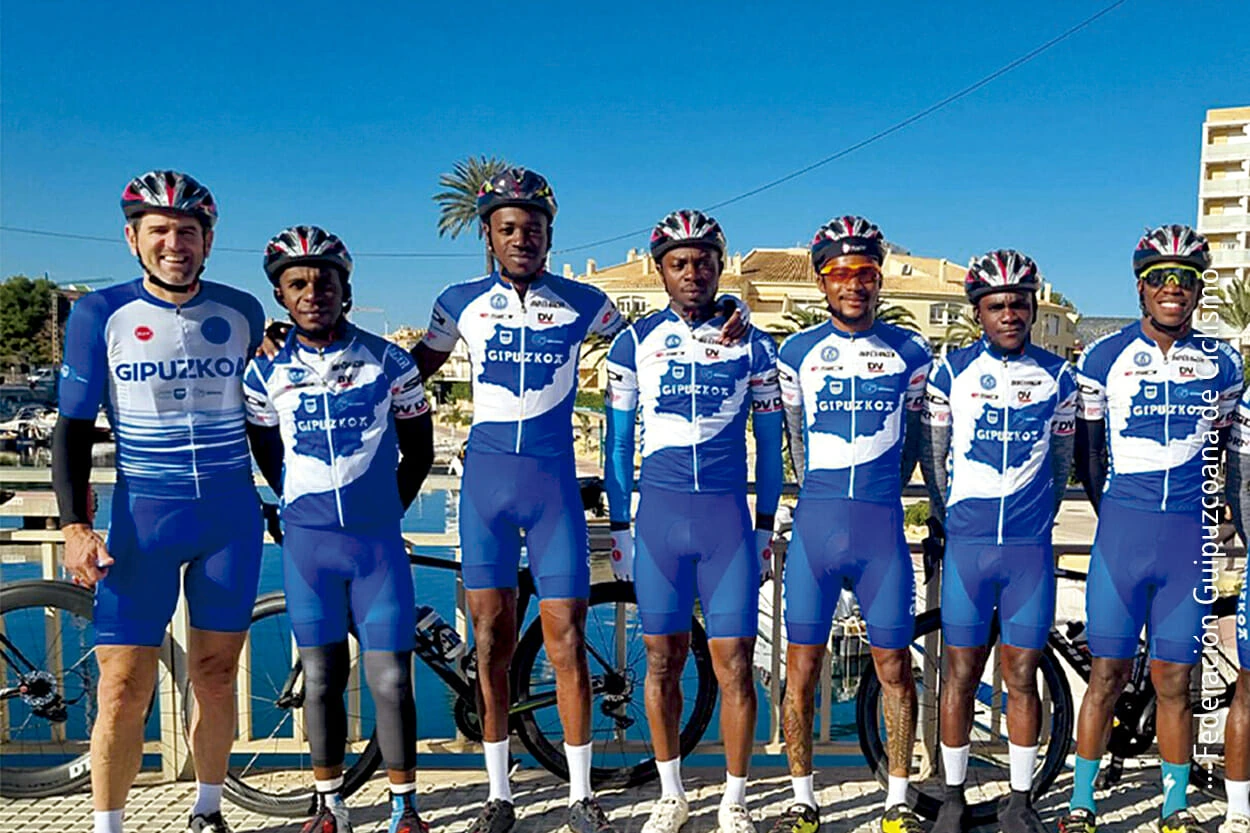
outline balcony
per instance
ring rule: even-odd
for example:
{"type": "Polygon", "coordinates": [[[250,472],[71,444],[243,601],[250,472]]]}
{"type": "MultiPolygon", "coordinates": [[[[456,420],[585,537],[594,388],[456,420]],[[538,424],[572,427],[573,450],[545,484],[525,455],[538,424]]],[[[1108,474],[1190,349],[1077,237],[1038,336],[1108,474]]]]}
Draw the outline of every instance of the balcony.
{"type": "Polygon", "coordinates": [[[1250,266],[1250,250],[1242,249],[1213,249],[1211,253],[1212,257],[1212,266],[1217,268],[1250,266]]]}
{"type": "Polygon", "coordinates": [[[1225,214],[1221,215],[1211,215],[1199,217],[1199,232],[1229,230],[1236,231],[1250,228],[1250,215],[1244,214],[1225,214]]]}
{"type": "Polygon", "coordinates": [[[1250,158],[1250,141],[1242,141],[1224,144],[1204,146],[1202,150],[1202,160],[1207,161],[1237,160],[1250,158]]]}
{"type": "Polygon", "coordinates": [[[1214,180],[1203,180],[1200,185],[1200,197],[1215,197],[1246,196],[1250,195],[1250,177],[1239,177],[1214,180]]]}

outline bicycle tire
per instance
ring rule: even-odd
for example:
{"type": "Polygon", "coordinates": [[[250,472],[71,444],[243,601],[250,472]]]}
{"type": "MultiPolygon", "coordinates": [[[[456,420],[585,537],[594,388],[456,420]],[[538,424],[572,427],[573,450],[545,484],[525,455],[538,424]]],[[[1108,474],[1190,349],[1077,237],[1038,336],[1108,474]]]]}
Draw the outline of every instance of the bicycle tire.
{"type": "MultiPolygon", "coordinates": [[[[619,737],[600,743],[595,718],[608,718],[603,724],[609,731],[617,719],[608,713],[603,693],[592,694],[592,739],[597,745],[592,759],[591,780],[595,787],[634,787],[658,777],[653,748],[643,739],[641,752],[628,752],[626,744],[638,745],[638,740],[619,737]]],[[[692,619],[690,653],[685,669],[696,678],[693,694],[687,689],[685,703],[688,708],[679,736],[681,757],[689,755],[703,737],[714,713],[717,690],[706,633],[697,618],[692,619]]],[[[562,744],[563,733],[554,705],[539,711],[521,712],[513,718],[514,728],[526,748],[545,769],[566,780],[569,774],[562,744]]],[[[615,629],[610,643],[599,650],[599,639],[608,635],[607,625],[616,625],[616,605],[635,605],[636,599],[633,583],[605,582],[591,587],[586,638],[588,645],[594,646],[601,656],[611,656],[617,646],[615,629]]],[[[624,673],[628,689],[613,711],[629,718],[649,736],[644,701],[645,658],[636,611],[626,615],[628,634],[624,673]]],[[[541,621],[535,619],[524,632],[513,660],[512,684],[515,704],[535,694],[536,682],[545,691],[555,691],[540,655],[543,649],[541,621]]],[[[589,660],[592,680],[596,677],[597,661],[592,655],[589,660]]]]}
{"type": "MultiPolygon", "coordinates": [[[[1217,699],[1219,705],[1214,709],[1209,708],[1202,702],[1210,693],[1199,688],[1192,708],[1196,723],[1202,715],[1227,709],[1227,703],[1231,700],[1238,677],[1239,663],[1235,643],[1229,647],[1231,655],[1211,658],[1206,651],[1200,660],[1204,682],[1207,670],[1214,666],[1217,673],[1223,675],[1226,689],[1217,699]]],[[[1204,793],[1219,800],[1226,800],[1222,744],[1223,732],[1220,732],[1219,754],[1203,759],[1196,759],[1191,762],[1191,783],[1204,793]]],[[[1217,620],[1236,617],[1238,599],[1234,596],[1224,596],[1216,599],[1212,611],[1217,620]]],[[[1194,742],[1195,749],[1202,747],[1205,753],[1211,751],[1211,746],[1194,742]]],[[[1231,623],[1228,628],[1218,627],[1218,631],[1224,633],[1234,633],[1231,623]]],[[[1203,739],[1195,735],[1195,742],[1203,739]]]]}
{"type": "MultiPolygon", "coordinates": [[[[1034,778],[1033,793],[1035,797],[1045,794],[1061,771],[1074,734],[1074,710],[1071,692],[1058,660],[1048,646],[1042,653],[1038,668],[1044,690],[1050,690],[1052,706],[1050,729],[1044,736],[1048,738],[1034,778]]],[[[856,701],[856,714],[861,748],[871,770],[882,785],[887,784],[888,766],[881,721],[881,686],[874,668],[870,663],[861,681],[856,701]]],[[[929,819],[935,818],[941,805],[943,784],[935,777],[918,783],[914,778],[908,789],[909,802],[919,815],[929,819]]],[[[969,801],[967,813],[970,826],[990,824],[998,817],[998,796],[992,798],[969,801]]],[[[936,633],[940,638],[940,610],[936,608],[917,615],[914,642],[936,633]]],[[[975,765],[977,742],[974,736],[972,754],[975,765]]],[[[938,702],[935,695],[933,701],[935,710],[938,702]]],[[[933,773],[939,771],[935,763],[933,773]]]]}
{"type": "MultiPolygon", "coordinates": [[[[23,655],[42,671],[49,665],[43,653],[33,656],[34,642],[18,632],[16,616],[12,621],[6,615],[43,608],[39,630],[46,624],[48,610],[54,610],[70,616],[69,626],[79,629],[80,639],[72,644],[64,640],[64,620],[60,652],[63,676],[57,687],[85,704],[82,714],[86,739],[65,742],[65,753],[52,757],[59,758],[69,755],[68,759],[40,767],[21,767],[10,745],[14,743],[13,711],[20,709],[29,714],[23,728],[38,717],[18,697],[8,701],[6,739],[0,747],[0,796],[7,798],[40,798],[73,792],[87,785],[91,778],[89,744],[90,731],[95,715],[98,668],[94,661],[94,631],[88,627],[93,617],[93,596],[89,590],[66,582],[37,579],[13,582],[0,589],[0,619],[9,638],[19,643],[23,655]],[[67,659],[69,669],[75,673],[73,683],[65,679],[67,659]]],[[[8,686],[16,683],[16,672],[5,663],[3,685],[8,686]]],[[[56,742],[49,728],[49,746],[56,742]]],[[[43,652],[47,646],[39,643],[38,649],[43,652]]],[[[52,722],[38,718],[50,726],[52,722]]]]}
{"type": "MultiPolygon", "coordinates": [[[[258,813],[284,817],[300,817],[310,815],[316,810],[316,793],[312,783],[311,761],[306,746],[295,752],[283,753],[280,775],[255,764],[263,752],[258,752],[243,766],[234,764],[240,753],[234,753],[224,784],[224,793],[232,803],[258,813]],[[291,777],[289,761],[293,755],[297,765],[294,771],[304,774],[291,777]]],[[[362,751],[353,759],[349,748],[341,795],[346,798],[361,788],[381,765],[382,758],[375,734],[371,734],[362,751]]],[[[270,629],[289,633],[289,629],[280,620],[264,624],[267,619],[286,615],[286,599],[282,593],[271,593],[259,598],[253,609],[250,640],[270,629]]],[[[285,724],[300,720],[299,707],[285,708],[276,705],[275,701],[252,693],[252,703],[279,709],[286,714],[275,726],[275,732],[285,724]]],[[[283,670],[283,677],[276,683],[279,688],[286,683],[286,673],[299,659],[292,649],[283,670]]],[[[240,658],[241,673],[252,674],[249,655],[240,658]]],[[[302,678],[295,686],[302,694],[302,678]]],[[[288,647],[292,644],[288,635],[286,641],[288,647]]],[[[273,675],[266,675],[272,683],[273,675]]]]}

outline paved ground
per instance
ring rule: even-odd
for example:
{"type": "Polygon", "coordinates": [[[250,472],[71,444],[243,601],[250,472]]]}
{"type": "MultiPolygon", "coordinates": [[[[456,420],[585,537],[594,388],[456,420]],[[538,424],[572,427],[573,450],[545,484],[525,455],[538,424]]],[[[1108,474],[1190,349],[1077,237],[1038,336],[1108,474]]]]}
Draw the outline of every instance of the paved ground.
{"type": "MultiPolygon", "coordinates": [[[[879,816],[883,794],[874,782],[866,781],[862,769],[825,770],[817,774],[818,797],[822,805],[823,833],[870,832],[879,816]]],[[[476,813],[486,794],[483,774],[459,770],[422,772],[420,806],[434,833],[460,833],[476,813]]],[[[86,833],[92,829],[89,796],[81,794],[67,797],[0,802],[0,830],[23,833],[86,833]]],[[[1111,795],[1100,796],[1100,833],[1144,833],[1157,830],[1159,804],[1158,769],[1130,773],[1111,795]]],[[[134,791],[128,813],[127,830],[142,833],[182,833],[195,787],[191,784],[141,786],[134,791]]],[[[517,833],[546,833],[559,830],[565,822],[566,787],[544,772],[524,772],[513,779],[519,818],[517,833]]],[[[691,791],[692,817],[684,833],[706,833],[715,829],[715,815],[721,789],[720,773],[703,770],[688,773],[687,784],[691,791]]],[[[602,799],[619,833],[638,833],[657,793],[655,784],[634,790],[604,793],[602,799]]],[[[759,830],[764,833],[785,808],[790,796],[788,778],[774,774],[752,780],[749,799],[759,830]]],[[[357,833],[385,832],[388,814],[383,781],[376,779],[351,801],[357,833]]],[[[301,822],[267,817],[228,807],[227,816],[236,833],[298,833],[301,822]]],[[[1071,778],[1065,774],[1041,808],[1047,822],[1051,824],[1063,808],[1071,778]]],[[[1199,795],[1190,795],[1198,815],[1214,832],[1224,806],[1199,795]]]]}

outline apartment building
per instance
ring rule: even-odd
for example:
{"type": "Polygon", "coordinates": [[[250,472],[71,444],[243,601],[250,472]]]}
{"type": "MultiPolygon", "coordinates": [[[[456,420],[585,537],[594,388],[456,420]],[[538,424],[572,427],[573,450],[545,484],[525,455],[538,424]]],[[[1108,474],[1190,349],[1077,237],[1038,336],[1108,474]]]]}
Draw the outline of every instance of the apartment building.
{"type": "MultiPolygon", "coordinates": [[[[1198,231],[1208,238],[1212,250],[1212,267],[1218,275],[1220,285],[1250,277],[1250,106],[1208,110],[1202,128],[1202,143],[1198,197],[1198,231]]],[[[1216,335],[1244,342],[1246,336],[1222,324],[1216,335]]]]}

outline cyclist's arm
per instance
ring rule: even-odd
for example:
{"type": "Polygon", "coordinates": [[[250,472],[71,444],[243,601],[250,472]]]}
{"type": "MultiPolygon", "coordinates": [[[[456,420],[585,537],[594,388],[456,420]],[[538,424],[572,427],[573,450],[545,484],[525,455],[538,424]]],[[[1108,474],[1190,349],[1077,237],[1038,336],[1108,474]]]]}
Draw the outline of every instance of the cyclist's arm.
{"type": "Polygon", "coordinates": [[[909,484],[921,454],[921,425],[927,382],[933,362],[932,353],[928,343],[916,335],[908,348],[916,348],[914,362],[910,368],[909,380],[903,399],[903,440],[901,452],[901,484],[904,488],[909,484]]]}
{"type": "Polygon", "coordinates": [[[249,421],[246,426],[246,430],[253,458],[267,483],[280,499],[282,493],[282,474],[284,450],[280,429],[277,425],[269,426],[259,425],[249,421]]]}
{"type": "Polygon", "coordinates": [[[1104,420],[1085,420],[1077,418],[1075,425],[1074,462],[1076,477],[1081,484],[1096,513],[1099,511],[1101,497],[1107,476],[1106,425],[1104,420]]]}
{"type": "Polygon", "coordinates": [[[102,297],[91,294],[75,306],[66,325],[65,350],[58,387],[58,418],[52,437],[52,476],[62,527],[74,524],[90,525],[90,496],[91,448],[95,421],[104,397],[108,379],[107,350],[103,333],[109,311],[102,297]]]}
{"type": "Polygon", "coordinates": [[[90,474],[92,466],[92,446],[95,427],[94,420],[73,419],[60,415],[53,430],[51,449],[53,486],[59,509],[60,525],[64,527],[73,524],[90,524],[90,474]]]}
{"type": "Polygon", "coordinates": [[[948,479],[947,462],[950,444],[950,405],[946,397],[931,383],[926,398],[925,410],[922,416],[920,436],[921,440],[920,465],[923,477],[930,499],[930,516],[945,524],[945,500],[948,489],[948,479]]]}
{"type": "Polygon", "coordinates": [[[804,443],[803,402],[798,372],[779,357],[778,366],[779,384],[781,393],[788,451],[796,480],[801,489],[804,481],[806,456],[804,443]]]}
{"type": "Polygon", "coordinates": [[[632,515],[632,495],[634,480],[635,423],[638,397],[638,384],[634,358],[636,340],[631,327],[618,334],[610,348],[607,359],[608,384],[605,393],[607,432],[607,447],[605,457],[605,490],[608,496],[610,527],[615,530],[628,529],[632,515]]]}
{"type": "Polygon", "coordinates": [[[456,316],[448,308],[454,305],[447,298],[447,290],[434,302],[429,326],[424,337],[411,351],[411,357],[415,360],[422,379],[429,380],[446,362],[461,336],[456,316]]]}
{"type": "Polygon", "coordinates": [[[433,425],[432,416],[427,409],[425,413],[409,419],[396,420],[396,428],[400,457],[397,472],[399,492],[402,504],[406,510],[414,501],[431,469],[434,457],[433,442],[433,425]]]}
{"type": "Polygon", "coordinates": [[[781,449],[784,420],[778,374],[776,347],[771,337],[755,331],[751,345],[752,368],[748,386],[751,398],[752,426],[756,450],[755,472],[756,490],[756,530],[772,531],[784,480],[784,468],[781,449]]]}
{"type": "Polygon", "coordinates": [[[1229,429],[1226,450],[1226,473],[1225,494],[1232,516],[1233,521],[1244,544],[1247,540],[1247,531],[1250,527],[1250,404],[1243,400],[1234,411],[1232,424],[1229,429]]]}
{"type": "Polygon", "coordinates": [[[250,361],[245,370],[242,382],[246,420],[246,431],[253,457],[265,480],[277,495],[281,498],[284,448],[280,430],[280,416],[267,392],[266,375],[272,367],[271,359],[261,356],[250,361]]]}
{"type": "Polygon", "coordinates": [[[1057,516],[1065,496],[1073,461],[1075,437],[1074,435],[1078,392],[1074,375],[1069,368],[1065,367],[1058,376],[1058,403],[1050,424],[1049,452],[1051,460],[1054,501],[1054,515],[1057,516]]]}

